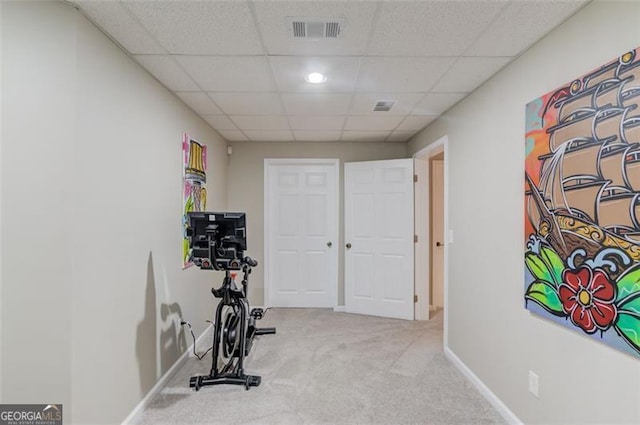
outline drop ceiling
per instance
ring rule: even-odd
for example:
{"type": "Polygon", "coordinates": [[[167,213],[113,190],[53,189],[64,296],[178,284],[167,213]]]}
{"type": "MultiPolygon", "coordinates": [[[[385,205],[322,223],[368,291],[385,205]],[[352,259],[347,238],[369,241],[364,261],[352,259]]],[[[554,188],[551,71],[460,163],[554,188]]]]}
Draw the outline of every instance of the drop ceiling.
{"type": "MultiPolygon", "coordinates": [[[[405,142],[587,3],[583,0],[374,1],[192,1],[113,1],[78,0],[71,2],[144,68],[229,141],[346,141],[405,142]],[[337,37],[335,24],[331,25],[332,37],[294,37],[294,22],[326,22],[336,22],[341,26],[337,37]],[[321,72],[328,78],[324,84],[311,84],[304,80],[309,72],[321,72]],[[375,104],[382,101],[394,101],[389,111],[374,111],[375,104]]],[[[318,26],[306,26],[312,31],[318,26]]]]}

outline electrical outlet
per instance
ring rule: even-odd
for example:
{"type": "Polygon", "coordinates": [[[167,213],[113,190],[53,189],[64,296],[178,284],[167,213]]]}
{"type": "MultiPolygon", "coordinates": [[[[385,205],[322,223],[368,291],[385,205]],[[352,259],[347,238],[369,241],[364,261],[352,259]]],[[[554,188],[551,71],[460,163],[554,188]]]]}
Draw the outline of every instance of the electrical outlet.
{"type": "Polygon", "coordinates": [[[529,391],[534,397],[539,398],[539,376],[532,371],[529,371],[529,391]]]}

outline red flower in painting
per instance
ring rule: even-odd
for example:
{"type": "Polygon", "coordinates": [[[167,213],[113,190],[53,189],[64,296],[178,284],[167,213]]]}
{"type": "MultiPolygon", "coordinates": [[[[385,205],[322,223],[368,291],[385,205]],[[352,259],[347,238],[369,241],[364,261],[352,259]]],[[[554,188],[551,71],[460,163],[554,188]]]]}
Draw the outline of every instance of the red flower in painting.
{"type": "Polygon", "coordinates": [[[598,329],[603,331],[609,328],[615,321],[617,317],[617,310],[614,302],[616,288],[602,269],[593,270],[589,267],[584,266],[574,270],[568,269],[563,270],[563,283],[559,285],[558,293],[565,313],[569,315],[573,324],[579,327],[589,334],[593,333],[598,329]]]}

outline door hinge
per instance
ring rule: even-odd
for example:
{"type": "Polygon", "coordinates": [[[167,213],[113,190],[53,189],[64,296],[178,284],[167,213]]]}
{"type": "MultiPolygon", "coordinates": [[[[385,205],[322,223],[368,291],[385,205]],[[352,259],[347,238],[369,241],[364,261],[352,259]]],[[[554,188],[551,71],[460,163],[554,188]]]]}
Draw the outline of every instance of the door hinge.
{"type": "Polygon", "coordinates": [[[418,235],[414,235],[414,243],[417,243],[418,241],[418,235]]]}
{"type": "Polygon", "coordinates": [[[413,179],[414,183],[417,182],[418,182],[418,175],[416,174],[414,174],[413,179]]]}
{"type": "Polygon", "coordinates": [[[414,303],[417,303],[418,301],[418,295],[414,295],[414,303]]]}

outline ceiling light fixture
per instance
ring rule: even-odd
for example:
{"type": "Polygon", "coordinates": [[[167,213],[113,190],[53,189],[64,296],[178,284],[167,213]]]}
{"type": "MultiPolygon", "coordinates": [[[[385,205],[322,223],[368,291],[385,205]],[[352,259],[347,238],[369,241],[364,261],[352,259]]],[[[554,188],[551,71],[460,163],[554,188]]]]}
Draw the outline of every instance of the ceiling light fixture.
{"type": "Polygon", "coordinates": [[[306,81],[313,84],[317,84],[322,83],[327,81],[327,77],[321,73],[315,72],[311,72],[313,73],[308,74],[305,78],[306,81]]]}

